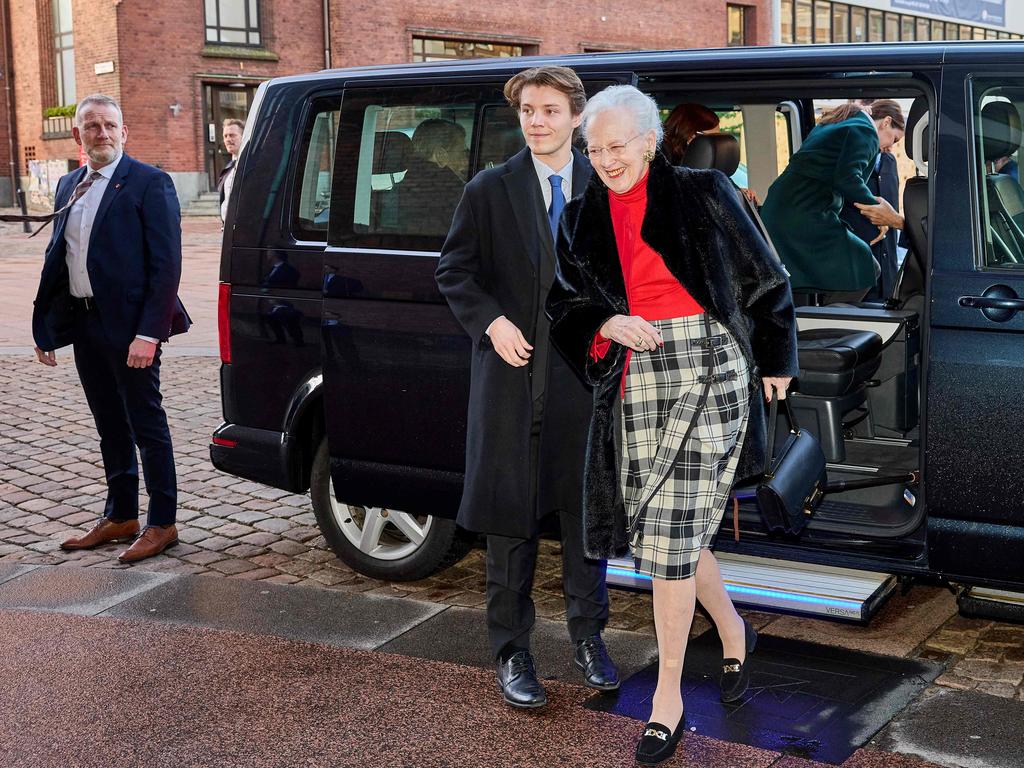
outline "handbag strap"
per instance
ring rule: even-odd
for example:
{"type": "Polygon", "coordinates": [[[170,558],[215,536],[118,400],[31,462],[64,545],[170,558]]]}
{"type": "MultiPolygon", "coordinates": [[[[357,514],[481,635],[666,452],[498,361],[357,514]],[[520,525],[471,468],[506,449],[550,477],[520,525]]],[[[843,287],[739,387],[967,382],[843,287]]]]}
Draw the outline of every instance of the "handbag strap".
{"type": "MultiPolygon", "coordinates": [[[[779,400],[777,392],[773,387],[772,398],[770,402],[768,422],[769,426],[769,432],[767,438],[767,448],[766,452],[764,474],[768,475],[771,470],[771,464],[774,458],[774,452],[779,414],[779,400]]],[[[790,425],[791,431],[798,436],[801,431],[788,399],[784,397],[781,401],[790,425]]]]}

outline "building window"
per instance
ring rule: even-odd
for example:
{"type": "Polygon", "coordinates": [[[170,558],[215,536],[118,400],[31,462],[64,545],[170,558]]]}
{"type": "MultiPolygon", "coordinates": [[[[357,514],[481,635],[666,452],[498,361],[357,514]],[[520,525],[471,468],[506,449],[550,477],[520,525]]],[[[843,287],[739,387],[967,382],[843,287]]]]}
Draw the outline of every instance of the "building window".
{"type": "Polygon", "coordinates": [[[831,14],[830,3],[824,0],[817,0],[815,4],[815,20],[814,43],[832,43],[831,14]]]}
{"type": "Polygon", "coordinates": [[[795,42],[799,44],[808,44],[813,42],[813,7],[810,0],[797,0],[796,7],[795,42]]]}
{"type": "Polygon", "coordinates": [[[259,16],[259,0],[205,0],[206,32],[206,42],[211,43],[257,46],[261,44],[259,16]]]}
{"type": "Polygon", "coordinates": [[[840,43],[846,43],[850,41],[849,18],[849,7],[842,4],[833,4],[832,12],[833,16],[832,24],[833,30],[833,42],[840,43]]]}
{"type": "Polygon", "coordinates": [[[781,0],[780,11],[781,42],[784,44],[792,44],[794,41],[793,16],[794,11],[793,6],[793,0],[781,0]]]}
{"type": "Polygon", "coordinates": [[[913,17],[905,16],[901,16],[901,41],[911,41],[915,40],[915,33],[916,29],[915,25],[915,21],[913,17]]]}
{"type": "Polygon", "coordinates": [[[445,60],[452,59],[514,57],[524,55],[524,45],[508,44],[469,40],[441,39],[413,36],[413,62],[420,62],[445,60]]]}
{"type": "Polygon", "coordinates": [[[868,18],[869,22],[868,29],[868,42],[879,42],[884,41],[884,24],[882,11],[870,10],[868,18]]]}
{"type": "Polygon", "coordinates": [[[740,5],[728,4],[727,9],[728,26],[727,41],[727,46],[744,46],[748,44],[747,33],[748,11],[748,7],[740,5]]]}
{"type": "Polygon", "coordinates": [[[884,16],[885,32],[885,41],[900,41],[900,20],[898,14],[886,12],[884,16]]]}
{"type": "Polygon", "coordinates": [[[52,6],[53,24],[53,33],[57,97],[57,105],[63,105],[73,104],[77,101],[71,6],[71,0],[53,0],[52,6]]]}

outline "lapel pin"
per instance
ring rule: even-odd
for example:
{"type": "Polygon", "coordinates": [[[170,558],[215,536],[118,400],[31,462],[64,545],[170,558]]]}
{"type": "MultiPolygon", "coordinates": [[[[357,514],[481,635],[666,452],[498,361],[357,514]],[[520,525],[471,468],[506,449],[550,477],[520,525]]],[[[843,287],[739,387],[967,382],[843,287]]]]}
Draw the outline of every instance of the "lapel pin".
{"type": "Polygon", "coordinates": [[[121,188],[121,184],[119,183],[115,183],[114,188],[116,190],[120,189],[121,188]]]}

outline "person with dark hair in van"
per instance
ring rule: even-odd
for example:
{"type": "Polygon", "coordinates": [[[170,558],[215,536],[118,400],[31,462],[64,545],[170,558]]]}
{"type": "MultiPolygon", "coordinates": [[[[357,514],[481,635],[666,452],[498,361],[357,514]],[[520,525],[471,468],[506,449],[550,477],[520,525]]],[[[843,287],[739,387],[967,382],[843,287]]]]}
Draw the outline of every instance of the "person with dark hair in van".
{"type": "Polygon", "coordinates": [[[438,286],[473,343],[464,490],[457,521],[466,529],[487,534],[487,620],[491,649],[497,661],[497,679],[507,704],[528,709],[546,704],[546,694],[536,675],[529,644],[536,611],[531,596],[542,518],[558,512],[563,546],[563,584],[569,633],[576,646],[573,664],[583,671],[586,684],[600,690],[617,690],[620,678],[600,636],[609,615],[604,561],[584,557],[582,523],[582,474],[591,404],[591,391],[550,344],[545,300],[555,278],[554,234],[565,202],[585,187],[591,171],[583,155],[571,147],[586,101],[583,85],[571,68],[548,66],[521,71],[506,83],[504,95],[518,114],[527,147],[502,164],[479,173],[467,185],[442,251],[436,274],[438,286]]]}
{"type": "MultiPolygon", "coordinates": [[[[904,136],[904,119],[899,111],[872,116],[869,107],[849,101],[825,113],[782,173],[771,186],[761,211],[761,217],[782,260],[789,271],[794,292],[828,294],[824,303],[861,301],[875,283],[879,269],[872,254],[871,247],[848,229],[839,216],[844,202],[874,205],[877,201],[866,183],[879,150],[889,148],[904,136]]],[[[879,241],[887,234],[884,226],[874,240],[879,241]]]]}

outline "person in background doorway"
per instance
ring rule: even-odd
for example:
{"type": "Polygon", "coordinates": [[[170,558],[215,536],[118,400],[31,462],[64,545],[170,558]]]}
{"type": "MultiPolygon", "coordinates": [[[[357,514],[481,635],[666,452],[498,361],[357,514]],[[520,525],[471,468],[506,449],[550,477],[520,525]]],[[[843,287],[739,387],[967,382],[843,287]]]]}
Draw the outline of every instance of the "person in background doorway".
{"type": "Polygon", "coordinates": [[[226,220],[226,214],[231,191],[233,186],[236,165],[240,149],[245,125],[244,121],[234,118],[228,118],[223,121],[222,136],[225,149],[232,157],[219,174],[217,184],[219,195],[219,210],[222,223],[226,220]]]}

